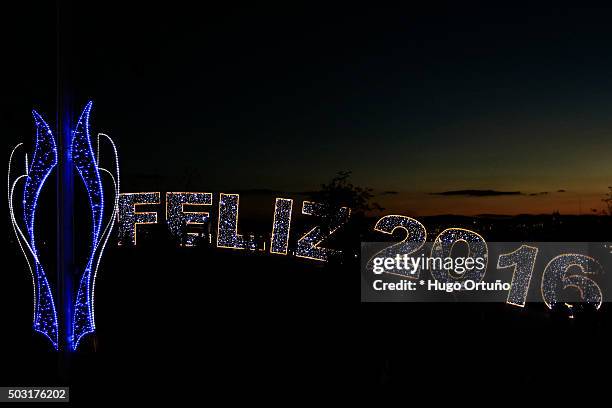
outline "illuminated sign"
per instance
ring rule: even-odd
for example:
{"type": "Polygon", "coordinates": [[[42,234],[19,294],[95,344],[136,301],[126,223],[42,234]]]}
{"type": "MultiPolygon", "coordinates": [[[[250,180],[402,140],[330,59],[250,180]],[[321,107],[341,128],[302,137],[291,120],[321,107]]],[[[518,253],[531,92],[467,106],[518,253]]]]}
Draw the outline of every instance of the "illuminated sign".
{"type": "MultiPolygon", "coordinates": [[[[114,142],[108,135],[98,134],[94,151],[90,134],[89,119],[92,106],[90,101],[83,110],[70,136],[70,143],[60,149],[49,126],[37,112],[32,111],[37,135],[30,161],[25,154],[23,167],[16,166],[16,153],[24,144],[17,145],[10,154],[8,169],[8,203],[12,227],[32,277],[33,293],[33,329],[48,338],[54,350],[60,348],[60,336],[66,335],[69,350],[76,350],[84,337],[95,331],[95,282],[99,265],[116,220],[118,224],[118,244],[123,247],[136,246],[139,229],[159,222],[162,200],[165,196],[165,220],[169,232],[182,247],[197,246],[199,234],[188,229],[195,226],[208,227],[207,242],[223,249],[266,252],[275,255],[289,255],[317,262],[325,262],[342,257],[342,251],[330,245],[330,240],[350,221],[351,209],[347,207],[331,208],[323,203],[304,200],[298,206],[292,198],[277,197],[271,215],[270,238],[265,240],[241,231],[239,220],[240,194],[219,193],[216,211],[212,208],[214,195],[210,192],[156,192],[120,193],[119,160],[114,142]],[[50,175],[58,168],[58,163],[76,171],[86,191],[91,220],[86,262],[76,266],[78,279],[70,294],[71,304],[68,311],[58,311],[54,288],[48,276],[49,260],[41,258],[39,229],[36,215],[41,192],[50,175]],[[299,231],[293,227],[295,210],[313,219],[315,226],[299,231]],[[113,167],[109,169],[100,166],[100,152],[104,144],[111,149],[113,167]],[[211,231],[211,214],[217,215],[214,241],[211,231]],[[105,192],[103,180],[113,188],[105,192]],[[25,168],[25,173],[16,175],[17,168],[25,168]],[[60,327],[66,327],[66,333],[60,333],[60,327]],[[71,319],[62,325],[60,319],[71,319]]],[[[564,301],[560,294],[567,289],[577,290],[581,301],[600,307],[603,300],[601,288],[594,278],[604,273],[602,266],[592,257],[575,253],[562,253],[551,259],[544,269],[540,286],[541,299],[550,308],[564,301]]],[[[460,228],[447,228],[438,234],[432,242],[428,259],[452,259],[454,244],[465,243],[472,258],[480,260],[458,276],[435,264],[429,271],[438,287],[463,290],[483,284],[489,258],[489,249],[484,238],[475,232],[460,228]]],[[[402,215],[384,215],[375,224],[372,229],[383,236],[405,235],[363,260],[369,273],[387,263],[384,259],[399,260],[423,250],[427,241],[426,227],[415,219],[402,215]],[[384,263],[375,263],[379,257],[384,263]]],[[[524,308],[539,250],[536,246],[521,245],[513,251],[500,254],[495,264],[498,269],[513,268],[511,283],[502,286],[507,293],[506,303],[524,308]]],[[[415,268],[409,273],[398,268],[391,268],[383,273],[423,282],[420,268],[415,268]]],[[[391,284],[376,280],[373,289],[395,286],[404,289],[414,286],[414,282],[405,281],[391,284]]]]}
{"type": "MultiPolygon", "coordinates": [[[[91,227],[86,264],[76,266],[80,272],[71,307],[71,321],[64,325],[69,329],[69,347],[75,351],[83,337],[95,330],[95,312],[94,308],[96,276],[101,258],[111,233],[116,218],[119,194],[119,166],[116,148],[111,138],[103,134],[98,135],[95,155],[92,146],[89,125],[89,117],[93,102],[89,102],[83,110],[71,134],[69,146],[65,146],[71,161],[67,164],[77,171],[87,193],[91,217],[91,227]],[[98,166],[102,140],[111,146],[114,157],[114,169],[109,170],[98,166]],[[105,193],[102,181],[103,177],[108,177],[113,185],[112,194],[105,199],[105,193]],[[111,214],[104,214],[109,208],[111,214]]],[[[48,338],[55,350],[59,349],[59,325],[58,318],[67,318],[58,315],[53,289],[46,272],[49,268],[48,261],[42,258],[38,247],[39,239],[36,235],[38,229],[36,215],[40,194],[51,173],[56,169],[59,157],[66,157],[58,152],[56,140],[49,126],[37,111],[33,111],[36,133],[34,149],[29,164],[27,153],[24,157],[25,173],[14,176],[15,153],[24,145],[19,143],[11,152],[8,169],[8,204],[13,229],[32,276],[33,292],[33,329],[48,338]],[[15,193],[22,190],[21,214],[15,212],[15,193]]]]}

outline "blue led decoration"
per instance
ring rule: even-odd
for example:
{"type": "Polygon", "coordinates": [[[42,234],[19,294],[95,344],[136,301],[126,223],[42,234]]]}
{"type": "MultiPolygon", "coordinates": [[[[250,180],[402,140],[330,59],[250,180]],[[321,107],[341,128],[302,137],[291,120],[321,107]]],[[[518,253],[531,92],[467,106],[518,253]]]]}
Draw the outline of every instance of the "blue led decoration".
{"type": "Polygon", "coordinates": [[[46,180],[57,164],[57,152],[56,143],[52,132],[47,124],[37,112],[32,111],[36,129],[36,137],[34,151],[29,168],[26,161],[26,173],[11,181],[11,169],[13,156],[15,152],[22,144],[17,145],[13,150],[9,161],[8,186],[8,202],[12,226],[31,273],[34,292],[33,301],[33,329],[45,336],[50,340],[54,349],[58,350],[58,321],[52,291],[45,272],[36,243],[35,228],[35,218],[39,195],[46,180]],[[14,212],[13,200],[16,184],[23,178],[25,178],[22,203],[23,209],[23,222],[25,226],[25,234],[20,227],[14,212]]]}
{"type": "Polygon", "coordinates": [[[73,339],[72,348],[76,350],[82,338],[95,330],[94,307],[94,297],[95,275],[104,249],[116,217],[119,184],[118,161],[114,144],[108,136],[104,135],[111,141],[115,154],[116,178],[108,171],[99,167],[92,148],[89,127],[89,120],[92,104],[91,100],[85,107],[72,134],[71,150],[73,162],[85,186],[89,198],[92,220],[91,243],[88,260],[78,286],[77,295],[75,300],[73,318],[73,339]],[[104,191],[100,174],[101,169],[111,175],[115,189],[115,197],[112,214],[105,229],[102,230],[104,211],[104,191]]]}
{"type": "Polygon", "coordinates": [[[89,130],[89,118],[92,102],[89,102],[85,107],[72,134],[71,151],[74,164],[86,188],[90,204],[92,219],[92,231],[90,253],[85,269],[81,277],[75,302],[73,327],[74,335],[73,348],[76,349],[82,337],[86,334],[93,332],[94,328],[93,316],[91,311],[92,287],[92,267],[99,242],[102,223],[104,196],[100,175],[91,145],[89,130]]]}
{"type": "MultiPolygon", "coordinates": [[[[93,102],[89,102],[84,109],[71,136],[71,144],[67,147],[72,157],[72,162],[85,186],[88,196],[92,219],[90,242],[87,259],[77,287],[72,316],[72,332],[68,333],[70,349],[75,351],[84,335],[95,331],[94,302],[95,279],[103,252],[111,233],[117,215],[120,183],[118,157],[115,145],[111,138],[103,133],[98,135],[96,156],[92,148],[89,127],[89,117],[93,102]],[[103,229],[104,217],[104,191],[100,174],[107,174],[112,181],[114,192],[112,211],[103,229]],[[106,138],[114,150],[114,173],[99,166],[100,138],[106,138]]],[[[12,179],[14,152],[24,144],[17,145],[10,154],[8,173],[8,202],[12,226],[31,273],[34,292],[34,330],[46,336],[51,342],[54,349],[58,351],[58,321],[53,294],[43,267],[40,261],[35,238],[35,215],[39,196],[44,183],[58,162],[58,153],[55,140],[49,127],[37,112],[33,111],[36,128],[36,143],[31,163],[28,167],[26,154],[26,173],[12,179]],[[23,220],[18,220],[14,213],[13,200],[16,185],[21,179],[25,179],[23,190],[23,220]],[[19,225],[25,224],[25,234],[19,225]]]]}

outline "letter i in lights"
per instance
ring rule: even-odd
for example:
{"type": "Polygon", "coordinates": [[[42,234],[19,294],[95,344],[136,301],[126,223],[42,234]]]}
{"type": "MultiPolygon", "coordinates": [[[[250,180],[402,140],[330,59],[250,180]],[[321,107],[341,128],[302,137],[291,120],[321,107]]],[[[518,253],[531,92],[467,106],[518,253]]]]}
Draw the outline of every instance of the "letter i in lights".
{"type": "Polygon", "coordinates": [[[72,322],[61,325],[66,328],[67,333],[59,333],[59,321],[70,317],[58,315],[54,295],[56,288],[52,287],[46,272],[49,268],[49,259],[42,259],[38,249],[39,239],[36,233],[41,229],[36,216],[40,195],[46,182],[58,163],[58,157],[66,157],[58,152],[55,138],[49,126],[37,112],[33,111],[36,133],[34,150],[30,164],[26,157],[25,174],[14,176],[14,154],[23,144],[17,145],[10,154],[7,179],[8,187],[8,205],[12,227],[31,274],[33,287],[33,329],[48,338],[53,348],[59,350],[59,335],[66,336],[70,350],[76,350],[83,337],[95,330],[94,298],[95,280],[100,261],[114,224],[118,209],[119,177],[119,167],[116,147],[110,137],[99,133],[97,141],[98,151],[94,152],[92,146],[89,125],[89,117],[93,102],[89,102],[82,112],[74,129],[70,134],[70,144],[64,148],[69,150],[75,168],[85,188],[91,216],[91,230],[87,240],[88,244],[84,263],[74,265],[75,270],[69,272],[78,276],[78,283],[70,297],[73,301],[72,308],[72,322]],[[99,166],[100,138],[108,142],[114,155],[112,171],[99,166]],[[23,193],[22,205],[23,209],[22,217],[17,216],[15,210],[15,190],[21,186],[23,193]],[[106,177],[113,187],[112,201],[105,201],[103,181],[106,177]]]}
{"type": "Polygon", "coordinates": [[[270,249],[270,253],[276,254],[287,255],[292,213],[293,200],[284,198],[276,198],[274,214],[270,249]]]}
{"type": "Polygon", "coordinates": [[[246,249],[247,247],[246,242],[242,234],[238,234],[238,222],[239,200],[239,194],[231,194],[221,193],[219,201],[218,229],[217,240],[217,247],[232,249],[246,249]]]}

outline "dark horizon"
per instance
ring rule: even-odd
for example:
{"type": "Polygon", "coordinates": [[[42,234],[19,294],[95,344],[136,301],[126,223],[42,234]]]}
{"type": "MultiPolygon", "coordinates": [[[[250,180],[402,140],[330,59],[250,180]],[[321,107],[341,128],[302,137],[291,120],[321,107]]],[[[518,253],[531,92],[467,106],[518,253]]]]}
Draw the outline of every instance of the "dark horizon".
{"type": "Polygon", "coordinates": [[[604,207],[601,201],[612,181],[611,160],[612,57],[607,49],[612,37],[605,8],[567,7],[500,8],[480,5],[387,9],[281,8],[206,9],[139,7],[120,4],[87,5],[62,1],[24,10],[11,23],[11,37],[20,40],[9,44],[10,98],[4,100],[3,120],[10,146],[34,137],[29,111],[34,107],[51,123],[56,122],[56,81],[69,91],[72,117],[92,98],[92,129],[113,135],[119,147],[125,191],[174,190],[190,183],[194,191],[221,191],[253,189],[304,191],[314,190],[340,170],[352,170],[354,183],[387,193],[378,200],[391,211],[421,215],[498,213],[502,214],[543,213],[587,214],[604,207]],[[518,195],[434,194],[464,190],[483,191],[521,191],[518,195]]]}

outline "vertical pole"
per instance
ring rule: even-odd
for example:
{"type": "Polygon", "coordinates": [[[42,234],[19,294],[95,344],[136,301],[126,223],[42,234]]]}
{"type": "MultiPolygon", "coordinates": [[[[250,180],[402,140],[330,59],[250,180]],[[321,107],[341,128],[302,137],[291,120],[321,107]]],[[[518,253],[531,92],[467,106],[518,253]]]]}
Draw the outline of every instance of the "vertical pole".
{"type": "Polygon", "coordinates": [[[67,45],[68,17],[64,6],[61,1],[57,1],[57,105],[56,132],[58,144],[58,154],[57,203],[58,214],[57,223],[57,276],[60,361],[60,372],[65,378],[69,370],[69,356],[72,350],[73,329],[72,324],[72,308],[74,276],[74,236],[73,209],[74,201],[73,170],[71,152],[71,142],[72,102],[70,97],[68,75],[69,71],[68,61],[70,57],[67,45]]]}

